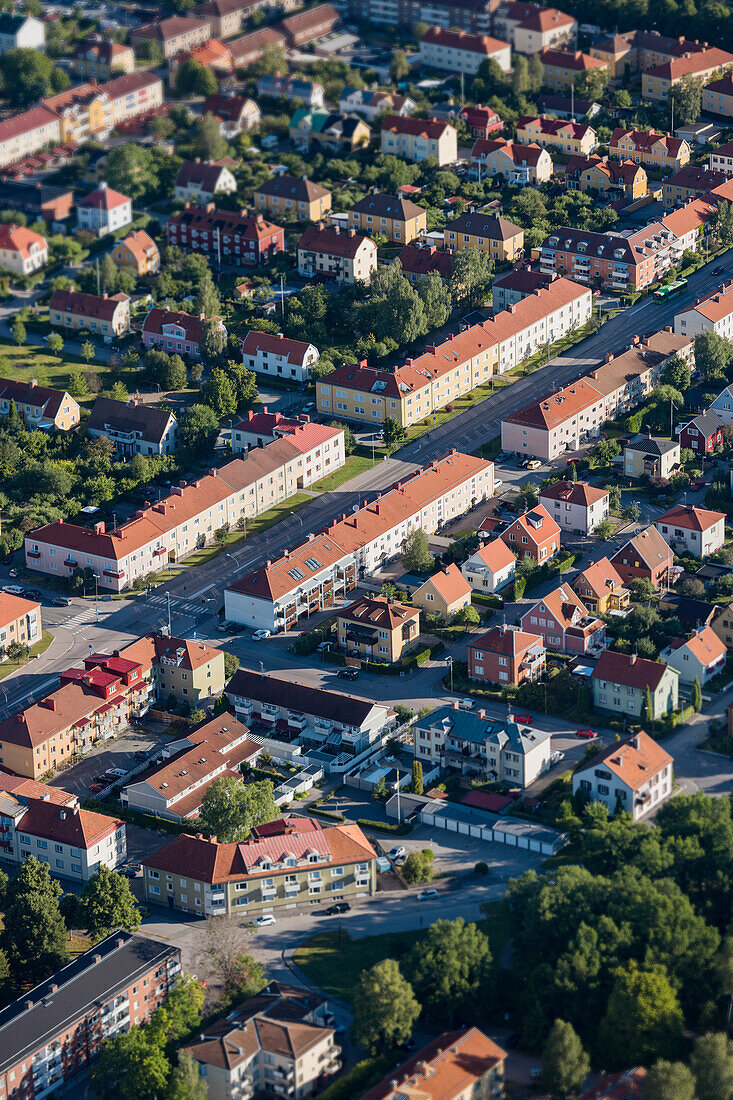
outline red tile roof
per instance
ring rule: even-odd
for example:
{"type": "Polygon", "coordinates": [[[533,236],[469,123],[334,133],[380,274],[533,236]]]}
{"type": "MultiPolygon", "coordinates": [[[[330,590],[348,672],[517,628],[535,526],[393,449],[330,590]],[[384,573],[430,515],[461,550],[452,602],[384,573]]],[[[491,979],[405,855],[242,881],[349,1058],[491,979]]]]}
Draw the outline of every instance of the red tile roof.
{"type": "Polygon", "coordinates": [[[122,820],[80,808],[77,802],[70,806],[61,806],[50,800],[39,798],[32,798],[26,803],[27,809],[19,825],[22,830],[36,836],[60,843],[82,848],[86,850],[92,848],[125,824],[122,820]]]}
{"type": "Polygon", "coordinates": [[[111,210],[131,202],[130,198],[106,186],[101,186],[78,201],[77,207],[89,207],[101,210],[111,210]]]}
{"type": "Polygon", "coordinates": [[[545,498],[578,505],[586,508],[610,496],[608,490],[583,482],[559,481],[541,490],[540,499],[545,498]]]}
{"type": "Polygon", "coordinates": [[[510,44],[487,35],[473,34],[462,30],[454,31],[433,25],[429,27],[427,31],[422,37],[421,42],[425,42],[450,49],[475,53],[487,58],[500,51],[510,49],[510,44]]]}
{"type": "Polygon", "coordinates": [[[45,237],[23,226],[19,226],[12,223],[2,223],[0,227],[0,250],[16,251],[25,259],[29,258],[31,246],[38,245],[43,249],[47,249],[47,243],[45,237]]]}
{"type": "Polygon", "coordinates": [[[693,505],[677,504],[657,518],[656,523],[668,523],[678,527],[701,532],[705,531],[717,523],[725,520],[725,513],[700,508],[693,505]]]}
{"type": "Polygon", "coordinates": [[[416,1100],[455,1100],[474,1092],[474,1087],[486,1073],[503,1064],[507,1054],[478,1029],[472,1028],[444,1033],[388,1074],[385,1079],[362,1096],[359,1100],[402,1100],[407,1097],[416,1100]]]}
{"type": "Polygon", "coordinates": [[[608,649],[601,654],[592,673],[592,679],[604,680],[642,689],[650,688],[653,693],[661,681],[667,667],[666,664],[608,649]]]}
{"type": "Polygon", "coordinates": [[[637,734],[617,742],[593,756],[592,760],[576,768],[575,774],[580,775],[588,771],[594,771],[601,762],[631,790],[635,790],[649,782],[651,778],[673,763],[673,757],[643,730],[637,734]]]}
{"type": "Polygon", "coordinates": [[[111,321],[121,303],[129,301],[128,297],[123,294],[117,294],[109,297],[90,294],[69,290],[56,289],[53,293],[49,303],[49,309],[85,317],[111,321]]]}
{"type": "Polygon", "coordinates": [[[376,250],[374,243],[367,237],[351,231],[345,232],[340,231],[338,227],[328,227],[321,224],[317,226],[309,226],[298,241],[298,249],[332,255],[336,255],[353,259],[364,242],[369,242],[370,249],[376,250]]]}
{"type": "Polygon", "coordinates": [[[381,130],[399,134],[406,134],[433,140],[437,140],[448,130],[454,129],[450,124],[444,121],[422,119],[406,116],[387,115],[384,116],[381,126],[381,130]]]}

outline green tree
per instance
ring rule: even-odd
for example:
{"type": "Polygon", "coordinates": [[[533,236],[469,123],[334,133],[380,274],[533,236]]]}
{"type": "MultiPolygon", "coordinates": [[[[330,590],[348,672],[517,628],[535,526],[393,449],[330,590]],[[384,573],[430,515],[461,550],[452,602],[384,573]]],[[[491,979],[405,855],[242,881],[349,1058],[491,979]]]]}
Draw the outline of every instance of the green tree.
{"type": "Polygon", "coordinates": [[[642,969],[632,961],[616,971],[615,980],[598,1033],[598,1048],[603,1054],[605,1064],[612,1068],[645,1063],[655,1056],[671,1058],[677,1053],[682,1036],[683,1018],[677,995],[663,966],[657,966],[652,969],[642,969]]]}
{"type": "Polygon", "coordinates": [[[405,80],[410,74],[410,66],[404,50],[398,49],[393,49],[390,65],[390,74],[392,81],[396,83],[405,80]]]}
{"type": "Polygon", "coordinates": [[[200,343],[200,350],[203,360],[209,364],[218,362],[226,346],[226,334],[218,320],[210,318],[204,322],[202,337],[200,343]]]}
{"type": "Polygon", "coordinates": [[[733,243],[733,203],[726,201],[719,201],[717,204],[717,211],[709,223],[711,236],[723,246],[728,247],[733,243]]]}
{"type": "Polygon", "coordinates": [[[662,376],[662,380],[663,384],[672,386],[675,389],[683,393],[690,387],[691,381],[691,368],[689,363],[685,359],[680,356],[675,356],[667,363],[662,376]]]}
{"type": "Polygon", "coordinates": [[[164,1096],[170,1072],[170,1063],[150,1026],[138,1026],[103,1043],[100,1049],[98,1062],[91,1068],[91,1079],[96,1094],[105,1100],[140,1100],[144,1097],[164,1096]]]}
{"type": "Polygon", "coordinates": [[[193,149],[196,155],[208,161],[215,161],[226,155],[228,149],[227,142],[222,138],[217,118],[208,111],[196,124],[193,142],[193,149]]]}
{"type": "Polygon", "coordinates": [[[476,608],[469,603],[463,608],[456,612],[453,618],[453,622],[460,625],[475,626],[480,622],[480,616],[476,608]]]}
{"type": "Polygon", "coordinates": [[[430,848],[410,852],[402,865],[401,872],[405,882],[409,885],[414,885],[425,882],[430,881],[433,876],[433,862],[434,856],[430,848]]]}
{"type": "Polygon", "coordinates": [[[195,301],[194,312],[200,315],[203,314],[205,319],[210,320],[220,314],[221,308],[220,297],[208,267],[199,281],[195,301]]]}
{"type": "Polygon", "coordinates": [[[711,331],[706,331],[695,336],[695,364],[705,381],[710,381],[716,379],[722,379],[728,370],[733,359],[733,349],[727,339],[711,331]]]}
{"type": "Polygon", "coordinates": [[[64,342],[60,334],[56,332],[52,332],[47,339],[47,344],[50,351],[56,356],[60,356],[63,350],[64,342]]]}
{"type": "Polygon", "coordinates": [[[670,106],[674,105],[675,126],[690,125],[696,122],[700,116],[702,105],[702,96],[704,81],[693,77],[689,74],[685,74],[680,81],[669,89],[667,100],[670,106]]]}
{"type": "Polygon", "coordinates": [[[694,1076],[696,1085],[697,1100],[731,1100],[733,1096],[733,1041],[723,1033],[709,1033],[698,1037],[695,1041],[694,1049],[690,1059],[690,1068],[694,1076]]]}
{"type": "Polygon", "coordinates": [[[542,1058],[542,1082],[552,1097],[562,1100],[571,1094],[578,1093],[590,1070],[590,1061],[577,1034],[571,1024],[557,1018],[554,1023],[544,1046],[542,1058]]]}
{"type": "Polygon", "coordinates": [[[68,390],[69,394],[75,398],[85,397],[89,391],[88,381],[80,371],[74,371],[69,375],[68,390]]]}
{"type": "Polygon", "coordinates": [[[230,652],[225,652],[224,656],[225,676],[225,681],[228,682],[240,666],[240,659],[234,654],[230,652]]]}
{"type": "Polygon", "coordinates": [[[405,429],[394,417],[388,417],[383,421],[382,430],[382,436],[384,444],[388,454],[392,454],[405,443],[407,436],[405,429]]]}
{"type": "Polygon", "coordinates": [[[89,879],[82,894],[82,903],[85,925],[93,941],[97,942],[118,928],[133,932],[140,927],[140,913],[130,889],[128,880],[112,871],[104,864],[100,864],[99,868],[89,879]]]}
{"type": "Polygon", "coordinates": [[[29,107],[51,91],[51,77],[53,70],[53,62],[44,52],[30,48],[11,49],[0,61],[0,76],[4,96],[12,108],[23,109],[29,107]]]}
{"type": "Polygon", "coordinates": [[[614,524],[608,519],[604,519],[595,527],[594,532],[597,539],[601,541],[607,541],[613,534],[615,530],[614,524]]]}
{"type": "Polygon", "coordinates": [[[630,93],[625,88],[619,88],[614,93],[612,101],[614,107],[621,108],[628,108],[632,106],[632,101],[630,93]]]}
{"type": "Polygon", "coordinates": [[[530,92],[536,94],[541,89],[544,79],[544,69],[540,54],[532,54],[529,58],[529,68],[530,92]]]}
{"type": "Polygon", "coordinates": [[[432,924],[423,938],[413,948],[406,961],[406,970],[418,999],[427,1013],[434,1019],[452,1023],[456,1016],[463,1014],[475,1004],[480,991],[488,981],[491,964],[491,955],[488,939],[476,924],[460,917],[450,921],[441,919],[432,924]]]}
{"type": "Polygon", "coordinates": [[[114,383],[110,392],[110,396],[114,400],[122,402],[127,402],[129,398],[129,393],[126,386],[122,381],[119,380],[114,383]]]}
{"type": "Polygon", "coordinates": [[[646,1084],[644,1088],[644,1100],[696,1100],[695,1089],[695,1081],[691,1072],[683,1063],[658,1060],[650,1067],[646,1084]]]}
{"type": "Polygon", "coordinates": [[[60,885],[51,879],[49,865],[40,862],[33,856],[28,856],[6,889],[4,926],[0,935],[0,947],[5,953],[14,974],[22,981],[36,983],[69,961],[65,925],[59,909],[59,898],[62,892],[60,885]]]}
{"type": "Polygon", "coordinates": [[[593,102],[602,98],[607,83],[610,75],[607,69],[593,69],[582,72],[575,81],[575,92],[578,97],[593,102]]]}
{"type": "Polygon", "coordinates": [[[651,724],[654,719],[654,711],[650,688],[648,686],[645,690],[640,717],[642,725],[646,726],[651,724]]]}
{"type": "Polygon", "coordinates": [[[19,346],[24,345],[27,337],[26,328],[20,316],[17,314],[13,321],[11,329],[14,341],[19,346]]]}
{"type": "Polygon", "coordinates": [[[691,693],[691,703],[694,711],[699,713],[702,708],[702,693],[699,679],[695,677],[691,693]]]}
{"type": "Polygon", "coordinates": [[[423,772],[422,763],[417,760],[413,762],[412,769],[412,780],[411,787],[413,794],[422,795],[423,791],[423,772]]]}
{"type": "Polygon", "coordinates": [[[451,293],[449,287],[437,272],[432,272],[422,284],[420,291],[425,311],[426,321],[428,332],[441,327],[447,322],[450,316],[452,305],[451,293]]]}
{"type": "Polygon", "coordinates": [[[107,252],[103,257],[100,266],[99,276],[102,293],[109,294],[115,293],[117,286],[118,270],[111,253],[107,252]]]}
{"type": "Polygon", "coordinates": [[[524,95],[529,91],[530,84],[529,71],[529,65],[527,59],[522,55],[517,55],[514,60],[514,65],[511,80],[512,91],[516,97],[524,95]]]}
{"type": "Polygon", "coordinates": [[[435,559],[429,549],[427,534],[422,527],[418,527],[409,533],[403,541],[401,548],[401,563],[407,572],[425,573],[433,569],[435,559]]]}
{"type": "Polygon", "coordinates": [[[179,95],[184,96],[198,95],[207,97],[216,93],[218,86],[216,78],[212,71],[194,59],[190,58],[181,65],[176,76],[176,90],[179,95]]]}
{"type": "Polygon", "coordinates": [[[369,296],[358,306],[359,329],[364,332],[372,334],[377,341],[392,340],[397,347],[412,343],[428,331],[425,307],[417,291],[403,274],[400,262],[396,260],[392,264],[379,266],[371,279],[369,296]]]}
{"type": "Polygon", "coordinates": [[[230,1000],[235,996],[243,1000],[259,991],[264,983],[264,970],[247,952],[248,939],[239,919],[232,915],[221,915],[207,918],[204,927],[199,933],[197,945],[197,966],[223,986],[226,1000],[230,1000]]]}
{"type": "Polygon", "coordinates": [[[179,420],[178,434],[180,443],[183,447],[190,449],[194,454],[201,455],[209,453],[213,449],[219,430],[219,420],[214,410],[207,404],[194,404],[183,411],[179,420]]]}
{"type": "Polygon", "coordinates": [[[166,1045],[169,1050],[200,1026],[205,998],[205,986],[191,975],[183,974],[176,979],[175,984],[152,1015],[149,1025],[160,1045],[166,1045]]]}
{"type": "Polygon", "coordinates": [[[208,1090],[205,1079],[200,1076],[198,1066],[189,1052],[184,1049],[179,1052],[177,1066],[172,1070],[165,1100],[207,1100],[208,1090]]]}
{"type": "Polygon", "coordinates": [[[462,250],[455,256],[452,275],[449,284],[453,300],[459,302],[463,308],[477,308],[484,304],[489,294],[493,275],[493,264],[488,254],[479,248],[469,247],[462,250]]]}
{"type": "Polygon", "coordinates": [[[94,344],[89,340],[85,340],[81,346],[81,354],[84,360],[87,365],[94,358],[95,352],[94,344]]]}
{"type": "Polygon", "coordinates": [[[105,160],[105,178],[110,187],[120,190],[135,201],[158,188],[159,178],[155,162],[149,149],[134,142],[127,142],[110,150],[105,160]]]}
{"type": "Polygon", "coordinates": [[[204,402],[211,407],[220,420],[235,413],[237,408],[237,399],[235,389],[228,375],[220,368],[215,368],[202,386],[202,397],[204,402]]]}
{"type": "Polygon", "coordinates": [[[395,959],[386,959],[362,973],[353,993],[353,1034],[356,1042],[372,1055],[391,1049],[409,1039],[421,1010],[411,986],[402,975],[395,959]]]}
{"type": "Polygon", "coordinates": [[[280,814],[273,797],[273,784],[269,779],[246,785],[234,778],[221,778],[214,781],[206,790],[203,797],[198,822],[204,831],[216,837],[221,842],[245,841],[255,826],[274,820],[280,814]]]}
{"type": "Polygon", "coordinates": [[[354,452],[356,445],[355,438],[350,428],[345,423],[333,419],[330,423],[330,427],[343,430],[344,434],[344,451],[346,456],[350,455],[354,452]]]}
{"type": "Polygon", "coordinates": [[[181,390],[185,388],[187,381],[187,373],[185,365],[180,355],[172,355],[166,371],[165,386],[166,390],[181,390]]]}

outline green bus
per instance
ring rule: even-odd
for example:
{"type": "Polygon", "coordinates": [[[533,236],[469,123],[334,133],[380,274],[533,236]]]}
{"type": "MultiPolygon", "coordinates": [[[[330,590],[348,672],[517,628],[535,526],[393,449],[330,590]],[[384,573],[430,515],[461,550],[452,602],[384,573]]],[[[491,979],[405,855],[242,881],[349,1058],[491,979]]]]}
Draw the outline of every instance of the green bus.
{"type": "Polygon", "coordinates": [[[659,288],[655,291],[653,297],[655,301],[662,302],[680,295],[686,289],[688,284],[687,279],[681,279],[659,288]]]}

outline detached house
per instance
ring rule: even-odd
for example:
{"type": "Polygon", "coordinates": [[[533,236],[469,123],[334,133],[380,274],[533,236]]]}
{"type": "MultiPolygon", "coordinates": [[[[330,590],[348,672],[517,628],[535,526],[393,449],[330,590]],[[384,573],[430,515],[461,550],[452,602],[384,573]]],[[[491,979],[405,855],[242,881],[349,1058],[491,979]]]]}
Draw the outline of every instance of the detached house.
{"type": "Polygon", "coordinates": [[[487,544],[479,543],[479,547],[461,566],[462,573],[474,591],[493,593],[499,592],[515,580],[516,555],[502,539],[497,538],[487,544]]]}
{"type": "Polygon", "coordinates": [[[655,527],[650,526],[633,537],[615,554],[611,560],[622,580],[627,583],[636,579],[648,579],[657,590],[668,585],[673,564],[673,553],[661,533],[655,527]]]}
{"type": "Polygon", "coordinates": [[[160,255],[158,247],[153,239],[143,230],[136,230],[115,245],[112,254],[112,258],[118,267],[132,271],[138,276],[155,273],[159,270],[160,262],[160,255]]]}
{"type": "Polygon", "coordinates": [[[609,503],[610,495],[608,491],[584,482],[558,481],[540,492],[540,503],[555,520],[560,528],[588,534],[592,533],[598,525],[609,518],[609,503]]]}
{"type": "Polygon", "coordinates": [[[723,428],[724,422],[718,414],[711,409],[698,415],[678,429],[678,438],[681,448],[690,448],[697,457],[710,455],[723,444],[724,440],[723,428]]]}
{"type": "Polygon", "coordinates": [[[284,218],[316,222],[327,216],[331,209],[331,191],[309,180],[306,176],[278,175],[266,180],[255,189],[253,199],[254,206],[260,212],[284,218]]]}
{"type": "Polygon", "coordinates": [[[383,234],[391,243],[408,244],[426,232],[427,216],[425,209],[403,197],[380,193],[374,188],[371,192],[351,207],[348,213],[350,229],[373,235],[377,233],[383,234]]]}
{"type": "Polygon", "coordinates": [[[733,386],[726,386],[710,405],[709,412],[713,412],[721,420],[723,424],[733,424],[733,386]]]}
{"type": "Polygon", "coordinates": [[[250,330],[241,342],[243,366],[258,373],[304,382],[310,378],[312,369],[319,361],[319,350],[311,343],[286,338],[282,333],[272,334],[250,330]]]}
{"type": "MultiPolygon", "coordinates": [[[[153,308],[144,320],[142,328],[142,340],[145,348],[156,347],[171,353],[177,353],[193,358],[200,358],[200,342],[203,335],[205,319],[203,315],[196,317],[181,311],[171,311],[158,308],[153,308]]],[[[219,318],[210,318],[209,320],[218,321],[222,329],[226,330],[219,318]]]]}
{"type": "Polygon", "coordinates": [[[545,644],[541,635],[505,625],[501,627],[495,627],[477,640],[468,644],[468,678],[485,682],[516,685],[539,678],[545,668],[545,644]]]}
{"type": "Polygon", "coordinates": [[[617,611],[624,611],[630,605],[630,594],[617,570],[606,556],[583,569],[571,583],[574,591],[578,594],[589,611],[598,615],[604,615],[617,611]]]}
{"type": "Polygon", "coordinates": [[[626,714],[634,718],[640,718],[644,709],[644,701],[647,689],[651,693],[652,719],[658,719],[678,708],[679,674],[665,664],[612,650],[606,649],[600,656],[591,677],[593,688],[593,704],[596,709],[621,715],[626,714]]]}
{"type": "Polygon", "coordinates": [[[337,227],[327,227],[322,223],[307,229],[298,242],[298,271],[302,276],[312,278],[317,275],[333,278],[337,282],[352,284],[356,282],[369,283],[372,273],[377,269],[377,246],[369,237],[358,235],[353,228],[344,233],[337,227]]]}
{"type": "Polygon", "coordinates": [[[128,332],[130,327],[129,297],[121,293],[109,297],[83,293],[71,290],[54,290],[49,303],[49,319],[51,324],[74,330],[86,329],[92,334],[102,335],[105,344],[128,332]]]}
{"type": "Polygon", "coordinates": [[[36,379],[32,379],[28,382],[22,382],[14,379],[0,378],[0,416],[8,416],[12,402],[28,430],[35,429],[47,430],[53,427],[65,431],[74,427],[80,422],[80,409],[78,403],[66,391],[39,386],[36,379]]]}
{"type": "Polygon", "coordinates": [[[457,130],[447,122],[392,115],[386,115],[382,121],[381,132],[381,151],[385,154],[394,154],[412,162],[418,162],[430,157],[435,159],[440,167],[457,161],[457,130]]]}
{"type": "Polygon", "coordinates": [[[657,529],[673,549],[681,553],[690,553],[695,557],[702,558],[714,553],[725,544],[725,514],[685,504],[674,505],[654,522],[657,529]]]}
{"type": "Polygon", "coordinates": [[[237,183],[235,177],[227,166],[211,162],[203,162],[199,159],[183,161],[175,181],[175,199],[187,201],[195,200],[203,204],[211,203],[218,193],[231,194],[237,192],[237,183]]]}
{"type": "Polygon", "coordinates": [[[499,133],[503,128],[503,122],[496,112],[491,108],[477,103],[474,107],[464,106],[459,113],[459,117],[463,118],[470,134],[474,138],[488,138],[494,133],[499,133]]]}
{"type": "Polygon", "coordinates": [[[705,684],[724,668],[727,654],[727,647],[710,625],[698,630],[688,642],[676,637],[660,654],[660,658],[672,669],[676,671],[682,684],[692,686],[696,678],[702,688],[705,684]]]}
{"type": "Polygon", "coordinates": [[[0,227],[0,268],[22,276],[31,274],[46,265],[48,258],[48,245],[44,236],[23,226],[19,226],[13,223],[2,223],[0,227]]]}
{"type": "Polygon", "coordinates": [[[132,220],[132,202],[128,197],[108,187],[107,182],[101,182],[98,188],[77,202],[77,212],[79,227],[87,230],[99,237],[112,233],[130,224],[132,220]]]}
{"type": "Polygon", "coordinates": [[[547,561],[557,553],[560,547],[560,530],[556,522],[548,513],[545,507],[540,505],[516,519],[500,537],[519,559],[530,556],[538,563],[547,561]]]}
{"type": "Polygon", "coordinates": [[[553,162],[548,151],[535,143],[525,145],[504,139],[482,139],[475,143],[472,150],[471,175],[480,181],[488,177],[501,176],[509,184],[518,186],[535,185],[549,181],[553,172],[553,162]]]}
{"type": "Polygon", "coordinates": [[[645,435],[640,434],[634,437],[625,445],[623,455],[623,471],[626,476],[639,478],[644,476],[668,479],[680,461],[680,446],[679,442],[657,437],[652,437],[650,433],[645,435]]]}
{"type": "Polygon", "coordinates": [[[522,116],[517,123],[517,140],[522,144],[535,143],[545,148],[553,148],[565,154],[588,156],[597,146],[597,136],[595,130],[589,126],[570,121],[542,116],[522,116]]]}
{"type": "Polygon", "coordinates": [[[690,147],[686,140],[653,131],[648,132],[618,128],[613,132],[609,145],[610,156],[633,161],[634,163],[668,171],[677,171],[690,162],[690,147]]]}
{"type": "Polygon", "coordinates": [[[337,633],[339,646],[350,654],[373,661],[392,663],[397,661],[418,641],[420,633],[420,610],[386,598],[366,596],[339,611],[337,615],[337,633]]]}
{"type": "Polygon", "coordinates": [[[463,214],[456,220],[447,224],[444,230],[444,245],[456,253],[466,248],[476,248],[490,256],[497,263],[515,260],[522,252],[524,244],[524,232],[522,228],[502,217],[491,214],[470,211],[463,214]]]}
{"type": "Polygon", "coordinates": [[[136,454],[151,455],[173,454],[177,446],[177,419],[169,410],[143,404],[133,398],[127,403],[99,396],[96,400],[86,427],[91,436],[105,436],[114,444],[118,457],[127,458],[136,454]]]}
{"type": "Polygon", "coordinates": [[[605,645],[605,624],[595,615],[590,613],[569,584],[562,584],[552,592],[546,595],[521,616],[520,622],[525,631],[541,634],[547,648],[563,652],[582,654],[601,650],[605,645]]]}
{"type": "Polygon", "coordinates": [[[251,99],[235,95],[214,94],[207,99],[204,105],[204,115],[211,114],[215,117],[219,124],[219,131],[223,138],[230,140],[242,133],[248,132],[258,127],[261,117],[261,112],[258,105],[251,99]]]}
{"type": "Polygon", "coordinates": [[[471,603],[472,587],[456,564],[453,563],[429,577],[413,594],[413,604],[428,612],[436,612],[444,619],[448,620],[471,603]]]}
{"type": "MultiPolygon", "coordinates": [[[[646,732],[642,732],[613,744],[576,769],[573,776],[573,793],[587,796],[592,802],[600,802],[607,806],[610,816],[620,810],[629,813],[636,822],[671,795],[673,779],[673,757],[646,732]]],[[[600,1100],[604,1097],[642,1096],[643,1092],[631,1091],[630,1082],[620,1082],[622,1091],[598,1092],[592,1094],[600,1100]]]]}

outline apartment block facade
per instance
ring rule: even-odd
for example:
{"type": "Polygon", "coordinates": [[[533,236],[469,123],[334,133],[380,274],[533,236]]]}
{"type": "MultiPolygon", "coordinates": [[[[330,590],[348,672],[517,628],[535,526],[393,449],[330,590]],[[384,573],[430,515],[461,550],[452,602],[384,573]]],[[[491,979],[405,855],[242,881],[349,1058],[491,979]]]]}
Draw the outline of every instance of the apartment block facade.
{"type": "Polygon", "coordinates": [[[173,216],[167,223],[167,236],[169,244],[177,246],[186,251],[193,251],[215,256],[226,262],[239,261],[243,264],[253,266],[266,262],[285,249],[284,230],[280,226],[268,221],[260,214],[251,215],[216,209],[210,202],[202,209],[191,207],[188,203],[181,213],[173,216]]]}
{"type": "Polygon", "coordinates": [[[388,115],[382,120],[381,131],[381,151],[385,154],[392,154],[416,163],[428,157],[434,158],[440,166],[455,163],[458,154],[457,132],[453,126],[446,122],[426,120],[403,116],[388,115]]]}
{"type": "Polygon", "coordinates": [[[451,72],[475,76],[483,61],[494,60],[504,72],[509,72],[511,67],[511,47],[509,43],[483,35],[477,35],[464,31],[447,30],[433,25],[420,39],[419,48],[421,63],[429,67],[451,72]]]}

